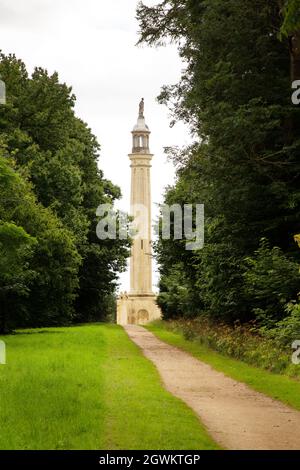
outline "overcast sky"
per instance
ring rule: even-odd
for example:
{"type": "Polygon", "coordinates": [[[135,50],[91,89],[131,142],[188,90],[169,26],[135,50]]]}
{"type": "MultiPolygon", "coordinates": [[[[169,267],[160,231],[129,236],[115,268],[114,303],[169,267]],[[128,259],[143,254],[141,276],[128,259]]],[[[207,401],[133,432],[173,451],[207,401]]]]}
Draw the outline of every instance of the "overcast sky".
{"type": "MultiPolygon", "coordinates": [[[[14,53],[25,62],[31,73],[35,65],[47,68],[50,73],[58,71],[61,80],[72,86],[77,99],[76,110],[77,115],[87,122],[101,144],[101,156],[99,164],[105,176],[121,187],[123,196],[119,206],[125,210],[129,210],[130,186],[130,171],[128,154],[131,150],[131,130],[137,119],[138,104],[142,96],[145,100],[145,113],[146,121],[152,133],[150,139],[150,149],[154,154],[152,174],[153,219],[157,213],[157,203],[161,202],[164,187],[174,181],[174,171],[171,163],[167,163],[163,150],[164,146],[183,145],[189,142],[188,130],[180,123],[171,129],[169,123],[168,110],[155,102],[162,84],[177,83],[182,66],[175,48],[171,47],[155,49],[135,46],[138,38],[138,25],[135,18],[136,0],[0,0],[0,48],[5,53],[14,53]]],[[[129,290],[129,279],[127,274],[121,276],[121,290],[129,290]]],[[[158,276],[154,275],[154,285],[158,276]]],[[[146,1],[148,5],[156,2],[146,1]]]]}

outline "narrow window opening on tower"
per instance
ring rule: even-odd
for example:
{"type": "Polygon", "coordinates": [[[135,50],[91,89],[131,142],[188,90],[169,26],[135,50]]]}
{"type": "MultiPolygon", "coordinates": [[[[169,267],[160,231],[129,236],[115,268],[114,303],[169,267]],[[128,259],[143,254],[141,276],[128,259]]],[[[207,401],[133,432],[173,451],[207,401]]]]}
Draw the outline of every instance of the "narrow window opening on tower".
{"type": "Polygon", "coordinates": [[[0,78],[0,105],[5,105],[6,103],[6,88],[5,83],[1,80],[1,76],[0,78]]]}
{"type": "Polygon", "coordinates": [[[141,248],[143,251],[143,240],[141,240],[141,248]]]}

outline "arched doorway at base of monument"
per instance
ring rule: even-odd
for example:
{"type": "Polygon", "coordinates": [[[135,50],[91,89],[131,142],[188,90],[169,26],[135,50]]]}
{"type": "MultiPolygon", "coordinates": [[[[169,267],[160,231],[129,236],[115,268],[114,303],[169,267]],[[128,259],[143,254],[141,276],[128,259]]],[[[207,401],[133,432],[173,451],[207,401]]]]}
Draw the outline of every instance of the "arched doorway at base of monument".
{"type": "Polygon", "coordinates": [[[140,309],[136,314],[135,312],[128,315],[128,323],[131,324],[141,324],[139,325],[146,324],[148,321],[149,323],[149,313],[148,311],[144,309],[140,309]]]}
{"type": "Polygon", "coordinates": [[[144,324],[148,322],[149,320],[149,312],[147,310],[143,309],[141,309],[140,311],[139,309],[137,316],[137,320],[138,324],[144,324]]]}
{"type": "Polygon", "coordinates": [[[128,317],[128,324],[134,324],[138,323],[136,321],[136,316],[133,314],[129,314],[128,317]]]}

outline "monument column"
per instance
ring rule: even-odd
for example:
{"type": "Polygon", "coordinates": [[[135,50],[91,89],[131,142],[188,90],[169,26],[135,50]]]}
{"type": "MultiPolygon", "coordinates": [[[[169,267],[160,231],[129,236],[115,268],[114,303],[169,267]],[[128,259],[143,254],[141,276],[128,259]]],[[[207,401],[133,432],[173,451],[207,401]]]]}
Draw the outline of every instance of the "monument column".
{"type": "Polygon", "coordinates": [[[130,264],[130,294],[152,294],[152,266],[151,243],[151,193],[150,172],[152,156],[149,149],[149,138],[150,132],[148,127],[145,122],[144,114],[143,99],[140,104],[138,121],[132,132],[132,152],[129,156],[131,163],[131,208],[130,212],[134,219],[135,227],[137,231],[137,235],[133,242],[130,264]]]}
{"type": "Polygon", "coordinates": [[[161,317],[161,313],[159,308],[156,303],[156,297],[152,290],[152,259],[151,236],[151,181],[150,174],[152,155],[149,149],[149,141],[150,131],[145,122],[144,111],[144,99],[142,99],[139,105],[139,109],[138,120],[132,131],[132,151],[129,155],[131,170],[131,208],[130,213],[134,219],[134,227],[137,232],[132,244],[130,263],[130,290],[129,295],[121,295],[118,300],[117,315],[117,322],[120,324],[143,324],[161,317]]]}

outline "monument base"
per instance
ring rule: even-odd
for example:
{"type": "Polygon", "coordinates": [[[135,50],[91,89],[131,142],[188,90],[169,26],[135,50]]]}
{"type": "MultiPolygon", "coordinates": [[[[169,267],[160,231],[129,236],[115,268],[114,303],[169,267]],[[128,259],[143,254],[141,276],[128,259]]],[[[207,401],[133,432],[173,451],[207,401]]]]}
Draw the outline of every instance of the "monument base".
{"type": "Polygon", "coordinates": [[[117,301],[117,324],[122,325],[133,324],[142,325],[161,318],[161,311],[156,302],[156,295],[152,293],[147,294],[121,294],[117,301]]]}

